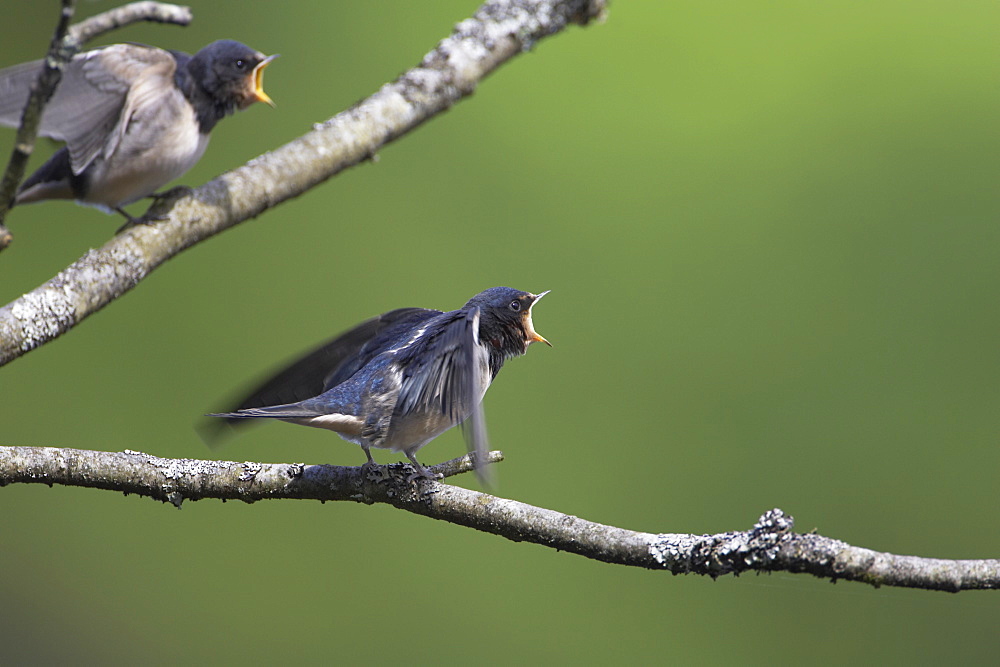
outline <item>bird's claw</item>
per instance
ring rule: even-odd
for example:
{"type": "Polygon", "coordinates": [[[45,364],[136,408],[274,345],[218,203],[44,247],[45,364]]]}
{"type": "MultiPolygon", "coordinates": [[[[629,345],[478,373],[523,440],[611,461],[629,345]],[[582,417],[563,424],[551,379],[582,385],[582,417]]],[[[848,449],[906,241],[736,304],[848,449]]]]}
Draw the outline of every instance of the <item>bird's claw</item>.
{"type": "Polygon", "coordinates": [[[414,484],[419,479],[431,481],[439,481],[445,477],[441,474],[432,472],[423,466],[418,464],[414,467],[411,463],[410,467],[414,468],[414,472],[408,475],[406,481],[410,484],[414,484]]]}

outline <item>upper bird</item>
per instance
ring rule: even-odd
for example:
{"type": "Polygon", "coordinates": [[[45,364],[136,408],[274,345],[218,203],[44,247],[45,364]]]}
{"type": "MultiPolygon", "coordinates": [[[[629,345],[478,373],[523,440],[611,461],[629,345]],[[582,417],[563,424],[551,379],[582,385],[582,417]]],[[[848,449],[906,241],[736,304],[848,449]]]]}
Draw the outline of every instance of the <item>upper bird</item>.
{"type": "Polygon", "coordinates": [[[343,438],[361,446],[372,465],[371,447],[402,451],[417,468],[417,476],[434,477],[415,457],[418,450],[441,433],[468,419],[463,428],[469,450],[476,454],[477,473],[488,449],[481,400],[506,359],[522,355],[532,342],[550,343],[534,331],[531,307],[548,292],[537,294],[497,286],[477,294],[460,309],[448,312],[416,308],[397,309],[365,322],[305,355],[255,389],[230,412],[208,415],[228,419],[269,418],[333,430],[343,438]]]}
{"type": "MultiPolygon", "coordinates": [[[[192,167],[205,151],[211,129],[223,118],[258,101],[275,106],[263,89],[263,70],[276,56],[268,57],[235,40],[217,40],[193,55],[137,44],[116,44],[78,54],[68,63],[56,91],[44,111],[38,133],[67,143],[22,184],[13,203],[22,204],[51,199],[71,199],[130,217],[121,207],[151,194],[192,167]]],[[[39,60],[0,70],[0,125],[17,127],[31,89],[44,63],[39,60]]]]}

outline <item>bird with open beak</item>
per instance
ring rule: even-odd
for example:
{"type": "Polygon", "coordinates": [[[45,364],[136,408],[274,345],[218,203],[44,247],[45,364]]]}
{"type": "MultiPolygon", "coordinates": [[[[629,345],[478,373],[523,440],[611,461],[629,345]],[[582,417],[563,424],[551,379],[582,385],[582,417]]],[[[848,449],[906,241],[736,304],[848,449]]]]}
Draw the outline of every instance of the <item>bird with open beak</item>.
{"type": "Polygon", "coordinates": [[[535,331],[532,321],[532,308],[548,291],[537,295],[507,287],[495,287],[477,294],[460,309],[447,312],[417,308],[397,309],[362,323],[302,357],[260,385],[229,412],[208,415],[232,421],[266,418],[333,430],[343,438],[361,446],[372,466],[371,447],[403,452],[416,468],[415,477],[435,478],[416,458],[416,453],[434,438],[461,422],[480,479],[488,483],[483,466],[488,447],[481,401],[506,360],[523,355],[532,342],[550,343],[535,331]]]}
{"type": "MultiPolygon", "coordinates": [[[[223,118],[258,101],[275,106],[263,89],[263,70],[276,56],[268,57],[234,40],[215,41],[193,55],[137,44],[117,44],[80,53],[67,64],[60,82],[42,115],[39,134],[67,143],[21,185],[13,203],[17,205],[53,199],[68,199],[123,214],[131,222],[136,221],[121,207],[150,195],[191,168],[203,156],[211,130],[223,118]]],[[[31,88],[44,64],[40,60],[0,70],[0,125],[17,127],[31,88]]]]}

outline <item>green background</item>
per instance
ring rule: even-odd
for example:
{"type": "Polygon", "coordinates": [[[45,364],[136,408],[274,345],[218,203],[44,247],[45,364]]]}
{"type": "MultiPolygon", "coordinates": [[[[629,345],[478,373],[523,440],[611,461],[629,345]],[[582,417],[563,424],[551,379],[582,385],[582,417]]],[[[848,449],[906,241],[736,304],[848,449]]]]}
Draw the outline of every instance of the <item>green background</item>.
{"type": "MultiPolygon", "coordinates": [[[[877,550],[942,558],[999,557],[1000,388],[999,4],[992,2],[613,2],[607,22],[561,33],[500,69],[471,97],[357,168],[166,263],[133,291],[62,338],[0,369],[1,444],[146,451],[160,456],[358,465],[363,453],[330,433],[273,423],[209,451],[193,429],[198,417],[286,358],[374,314],[405,305],[452,309],[490,285],[553,291],[535,311],[536,328],[553,343],[508,364],[486,400],[492,443],[508,456],[499,469],[501,496],[645,532],[711,532],[749,528],[764,510],[780,506],[807,529],[877,550]]],[[[317,502],[186,503],[182,511],[149,500],[87,489],[16,485],[0,489],[0,661],[136,664],[299,662],[676,662],[765,664],[813,662],[970,663],[996,660],[998,594],[889,590],[783,574],[711,580],[612,566],[377,506],[317,502]]],[[[131,27],[110,37],[191,51],[225,36],[281,56],[265,77],[277,110],[258,105],[219,124],[205,158],[180,181],[195,186],[299,135],[412,67],[478,2],[194,2],[195,25],[131,27]]],[[[13,210],[15,244],[0,256],[0,304],[29,291],[111,236],[122,220],[61,201],[13,210]]],[[[0,65],[40,57],[48,42],[58,3],[9,3],[0,40],[0,65]]],[[[420,452],[429,464],[465,450],[456,430],[420,452]]],[[[7,154],[14,132],[4,130],[0,150],[7,154]]],[[[111,5],[87,2],[80,17],[111,5]]]]}

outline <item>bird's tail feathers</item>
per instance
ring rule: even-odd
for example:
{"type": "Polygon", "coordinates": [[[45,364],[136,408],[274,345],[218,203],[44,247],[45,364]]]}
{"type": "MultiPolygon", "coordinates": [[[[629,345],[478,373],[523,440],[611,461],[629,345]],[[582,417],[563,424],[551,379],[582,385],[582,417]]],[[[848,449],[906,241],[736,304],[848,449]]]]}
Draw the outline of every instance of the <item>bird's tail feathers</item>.
{"type": "Polygon", "coordinates": [[[307,410],[295,404],[281,405],[243,409],[231,412],[206,414],[205,417],[223,418],[221,419],[204,419],[194,427],[206,445],[212,448],[219,446],[226,437],[256,423],[254,420],[263,418],[286,419],[308,418],[317,416],[315,411],[307,410]]]}
{"type": "Polygon", "coordinates": [[[234,412],[208,414],[209,417],[218,417],[228,419],[242,419],[265,418],[286,419],[307,418],[319,416],[316,411],[297,404],[282,405],[242,409],[234,412]]]}

